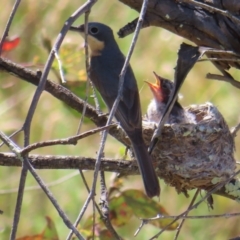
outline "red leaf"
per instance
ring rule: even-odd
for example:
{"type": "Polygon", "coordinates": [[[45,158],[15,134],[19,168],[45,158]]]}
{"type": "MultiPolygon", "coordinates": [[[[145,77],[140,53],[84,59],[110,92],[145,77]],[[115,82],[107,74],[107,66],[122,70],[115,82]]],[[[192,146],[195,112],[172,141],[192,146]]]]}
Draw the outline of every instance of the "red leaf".
{"type": "Polygon", "coordinates": [[[3,44],[2,50],[5,51],[9,51],[15,48],[19,44],[20,40],[20,38],[18,37],[16,37],[10,40],[5,40],[3,44]]]}

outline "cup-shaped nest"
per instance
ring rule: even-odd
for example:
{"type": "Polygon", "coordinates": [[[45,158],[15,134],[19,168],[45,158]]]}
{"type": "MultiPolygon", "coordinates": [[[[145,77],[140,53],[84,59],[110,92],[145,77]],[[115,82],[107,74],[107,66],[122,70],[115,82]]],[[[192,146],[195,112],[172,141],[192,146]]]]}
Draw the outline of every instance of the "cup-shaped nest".
{"type": "MultiPolygon", "coordinates": [[[[236,167],[236,163],[233,156],[234,148],[234,140],[229,128],[220,112],[210,103],[196,106],[195,105],[185,109],[196,116],[196,124],[166,124],[163,129],[161,137],[152,154],[155,168],[158,175],[167,183],[175,187],[178,192],[185,192],[189,189],[197,188],[206,189],[223,180],[224,180],[234,173],[236,167]]],[[[143,135],[147,145],[149,145],[156,124],[143,121],[143,135]]]]}

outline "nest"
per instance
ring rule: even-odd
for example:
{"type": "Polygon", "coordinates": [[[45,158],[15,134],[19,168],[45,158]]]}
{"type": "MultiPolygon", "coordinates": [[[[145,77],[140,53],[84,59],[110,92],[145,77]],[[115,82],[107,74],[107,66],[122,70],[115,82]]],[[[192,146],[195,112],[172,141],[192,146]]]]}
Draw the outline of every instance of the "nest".
{"type": "MultiPolygon", "coordinates": [[[[197,124],[166,124],[163,129],[161,137],[152,154],[157,173],[166,183],[175,187],[178,192],[186,192],[188,190],[195,188],[207,189],[217,183],[227,178],[232,174],[233,174],[236,167],[236,163],[233,156],[234,148],[234,144],[233,137],[223,117],[216,107],[214,107],[210,102],[202,105],[189,107],[186,111],[188,111],[196,116],[197,124]]],[[[147,145],[149,145],[156,124],[148,122],[143,122],[143,135],[147,145]]]]}

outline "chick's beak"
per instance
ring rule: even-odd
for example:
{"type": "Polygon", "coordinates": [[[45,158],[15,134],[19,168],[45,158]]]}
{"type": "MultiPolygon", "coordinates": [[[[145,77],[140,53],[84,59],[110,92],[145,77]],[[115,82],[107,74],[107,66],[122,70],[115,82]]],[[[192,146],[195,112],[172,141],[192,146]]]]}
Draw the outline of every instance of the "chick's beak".
{"type": "Polygon", "coordinates": [[[155,77],[156,81],[155,85],[157,85],[160,90],[161,86],[162,81],[161,77],[156,74],[157,73],[153,71],[153,73],[155,77]]]}
{"type": "Polygon", "coordinates": [[[147,81],[145,81],[149,86],[152,91],[155,92],[159,92],[161,88],[161,78],[154,72],[153,72],[155,76],[156,81],[155,83],[151,83],[147,81]]]}
{"type": "Polygon", "coordinates": [[[161,102],[163,98],[162,93],[161,82],[161,78],[159,78],[159,76],[154,72],[153,72],[155,76],[156,80],[156,82],[155,83],[151,83],[147,81],[145,81],[149,86],[154,96],[154,97],[156,100],[161,102]]]}
{"type": "Polygon", "coordinates": [[[156,82],[157,83],[153,83],[146,81],[145,81],[153,92],[158,92],[160,87],[158,83],[156,82]]]}

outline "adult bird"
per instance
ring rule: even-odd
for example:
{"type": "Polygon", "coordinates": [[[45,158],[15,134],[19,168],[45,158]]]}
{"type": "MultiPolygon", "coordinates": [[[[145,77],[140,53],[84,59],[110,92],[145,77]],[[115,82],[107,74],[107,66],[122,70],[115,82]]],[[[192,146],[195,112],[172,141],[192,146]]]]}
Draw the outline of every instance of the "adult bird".
{"type": "MultiPolygon", "coordinates": [[[[120,50],[114,38],[113,32],[111,28],[103,24],[96,22],[90,22],[88,25],[88,33],[87,38],[90,49],[90,70],[89,68],[90,78],[94,85],[100,93],[108,108],[111,109],[116,98],[117,98],[119,85],[119,76],[125,61],[125,57],[120,50]]],[[[142,177],[146,193],[150,197],[159,196],[160,192],[160,186],[153,165],[151,157],[148,153],[147,148],[144,142],[142,134],[142,119],[141,108],[137,84],[134,74],[130,66],[128,65],[123,85],[123,89],[121,99],[116,110],[115,117],[125,131],[131,141],[134,154],[137,160],[142,177]]],[[[85,37],[85,25],[81,25],[78,27],[71,27],[70,30],[78,32],[81,36],[85,37]]]]}
{"type": "MultiPolygon", "coordinates": [[[[150,121],[158,123],[160,120],[162,116],[167,104],[174,86],[173,82],[158,75],[154,72],[153,72],[156,79],[156,83],[150,83],[152,82],[145,81],[149,86],[153,94],[153,99],[149,104],[146,116],[148,121],[150,121]]],[[[172,109],[166,122],[167,123],[171,124],[176,123],[195,123],[195,116],[192,114],[188,112],[182,107],[178,101],[176,101],[172,109]]]]}

